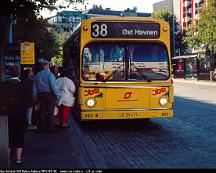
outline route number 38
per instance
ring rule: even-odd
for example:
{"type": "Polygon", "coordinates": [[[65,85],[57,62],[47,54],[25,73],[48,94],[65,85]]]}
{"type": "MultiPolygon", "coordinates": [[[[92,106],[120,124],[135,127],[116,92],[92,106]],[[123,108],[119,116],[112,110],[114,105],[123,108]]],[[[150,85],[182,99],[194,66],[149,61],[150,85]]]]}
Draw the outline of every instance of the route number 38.
{"type": "Polygon", "coordinates": [[[95,37],[106,37],[108,32],[107,31],[107,24],[93,24],[92,27],[92,36],[95,37]]]}

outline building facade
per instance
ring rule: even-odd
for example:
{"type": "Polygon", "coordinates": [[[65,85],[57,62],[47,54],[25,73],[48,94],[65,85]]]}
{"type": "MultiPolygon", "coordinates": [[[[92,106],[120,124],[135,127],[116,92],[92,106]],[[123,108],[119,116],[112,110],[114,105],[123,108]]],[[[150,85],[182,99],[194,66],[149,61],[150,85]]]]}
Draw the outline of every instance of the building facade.
{"type": "Polygon", "coordinates": [[[81,21],[85,20],[86,18],[86,14],[85,16],[82,12],[76,11],[63,11],[59,12],[56,12],[58,13],[54,16],[47,18],[48,23],[56,26],[57,31],[60,33],[65,33],[63,32],[69,33],[71,34],[81,21]]]}
{"type": "Polygon", "coordinates": [[[193,26],[199,19],[199,15],[201,11],[201,9],[203,5],[206,6],[207,4],[207,0],[163,0],[163,1],[153,4],[153,12],[156,12],[162,10],[167,10],[169,13],[174,14],[175,14],[176,17],[178,22],[180,22],[180,28],[186,30],[187,30],[187,27],[192,24],[193,26]]]}
{"type": "Polygon", "coordinates": [[[128,16],[145,17],[151,17],[151,13],[146,13],[136,12],[136,9],[128,9],[130,8],[127,9],[123,11],[116,11],[108,9],[91,9],[83,13],[87,16],[88,20],[89,18],[98,17],[124,17],[128,16]]]}
{"type": "Polygon", "coordinates": [[[180,0],[180,28],[186,30],[187,30],[187,27],[192,24],[193,26],[199,19],[199,15],[201,11],[201,9],[203,5],[206,6],[207,4],[207,0],[180,0]]]}
{"type": "Polygon", "coordinates": [[[82,12],[86,15],[87,19],[93,18],[96,17],[118,17],[120,16],[122,11],[115,11],[107,9],[103,10],[105,9],[90,9],[88,10],[84,12],[82,12]]]}
{"type": "MultiPolygon", "coordinates": [[[[191,25],[196,25],[198,21],[200,18],[200,14],[203,6],[207,6],[207,0],[180,0],[180,26],[181,30],[187,30],[187,28],[191,25]]],[[[196,71],[196,78],[203,79],[211,79],[211,67],[212,61],[210,57],[206,55],[206,54],[205,50],[201,49],[192,49],[191,52],[193,54],[187,57],[189,58],[185,59],[185,66],[191,62],[195,62],[194,65],[192,69],[195,71],[196,71]],[[196,55],[196,57],[193,57],[193,55],[196,55]]]]}
{"type": "MultiPolygon", "coordinates": [[[[187,55],[180,55],[173,58],[174,68],[174,77],[179,77],[200,79],[207,80],[212,80],[212,74],[211,67],[213,63],[214,63],[212,58],[206,54],[206,51],[202,49],[195,49],[197,50],[192,49],[187,51],[191,53],[187,55]]],[[[180,24],[180,29],[183,30],[187,30],[188,26],[196,24],[200,18],[200,14],[203,6],[207,6],[207,0],[166,0],[153,4],[153,8],[154,12],[161,10],[166,10],[170,12],[171,14],[175,14],[180,24]],[[180,10],[176,10],[177,7],[180,10]]]]}
{"type": "Polygon", "coordinates": [[[118,17],[123,16],[121,17],[127,16],[131,16],[132,13],[134,15],[132,16],[143,17],[150,17],[151,15],[151,13],[142,13],[127,9],[124,11],[116,11],[108,9],[91,9],[83,12],[73,11],[66,11],[56,12],[58,13],[54,16],[47,18],[48,23],[52,25],[55,25],[56,28],[58,33],[68,33],[69,35],[72,34],[75,29],[79,24],[81,22],[84,20],[96,17],[118,17]]]}
{"type": "Polygon", "coordinates": [[[167,10],[169,13],[174,14],[175,14],[177,21],[180,21],[180,1],[178,0],[166,0],[153,4],[153,13],[154,13],[161,10],[167,10]]]}

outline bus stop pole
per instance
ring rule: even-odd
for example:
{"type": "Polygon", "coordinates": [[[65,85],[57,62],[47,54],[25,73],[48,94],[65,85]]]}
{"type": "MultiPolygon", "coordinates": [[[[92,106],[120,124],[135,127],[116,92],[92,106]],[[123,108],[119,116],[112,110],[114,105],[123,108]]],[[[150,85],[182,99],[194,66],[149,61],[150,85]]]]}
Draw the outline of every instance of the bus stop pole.
{"type": "Polygon", "coordinates": [[[9,150],[8,146],[9,141],[8,134],[8,116],[6,115],[0,115],[0,169],[3,168],[9,168],[9,150]]]}

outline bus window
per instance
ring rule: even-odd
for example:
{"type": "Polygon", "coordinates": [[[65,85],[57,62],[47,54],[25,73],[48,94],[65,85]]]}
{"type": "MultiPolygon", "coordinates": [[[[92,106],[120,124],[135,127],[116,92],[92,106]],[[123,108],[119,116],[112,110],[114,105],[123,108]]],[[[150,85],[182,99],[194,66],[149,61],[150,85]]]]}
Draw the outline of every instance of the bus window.
{"type": "Polygon", "coordinates": [[[109,81],[138,80],[164,80],[168,79],[169,75],[169,63],[167,51],[163,46],[157,43],[148,43],[143,43],[99,43],[92,43],[88,45],[84,48],[83,63],[83,80],[104,80],[109,81]],[[88,49],[89,54],[87,59],[91,59],[91,61],[86,61],[86,53],[88,49]],[[105,75],[101,79],[101,77],[97,78],[101,74],[105,75]],[[94,76],[90,74],[96,75],[94,76]]]}
{"type": "Polygon", "coordinates": [[[130,77],[133,79],[142,80],[146,79],[149,80],[160,80],[167,79],[169,76],[169,66],[168,55],[166,49],[161,45],[157,43],[154,43],[150,44],[138,44],[131,46],[129,46],[131,65],[130,77]]]}
{"type": "Polygon", "coordinates": [[[91,44],[84,48],[83,59],[83,79],[86,80],[102,80],[106,79],[113,80],[125,80],[123,69],[124,68],[119,69],[118,73],[117,70],[120,64],[122,66],[124,62],[123,61],[125,58],[125,48],[121,46],[111,44],[107,44],[98,46],[98,44],[94,43],[95,44],[91,44]],[[88,52],[88,57],[92,57],[87,59],[91,59],[90,61],[86,61],[86,56],[86,52],[88,52]],[[114,72],[115,71],[117,72],[110,77],[112,78],[107,78],[110,74],[114,72]],[[102,78],[96,76],[100,76],[100,74],[104,76],[102,78]]]}

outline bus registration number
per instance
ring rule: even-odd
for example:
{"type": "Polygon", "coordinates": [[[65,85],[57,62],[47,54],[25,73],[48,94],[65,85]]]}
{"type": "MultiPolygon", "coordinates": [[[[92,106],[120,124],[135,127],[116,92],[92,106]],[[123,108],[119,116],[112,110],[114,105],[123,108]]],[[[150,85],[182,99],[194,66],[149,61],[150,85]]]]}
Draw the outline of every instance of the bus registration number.
{"type": "Polygon", "coordinates": [[[123,118],[131,118],[139,116],[138,115],[138,113],[136,112],[132,112],[134,113],[121,113],[120,117],[123,118]]]}

